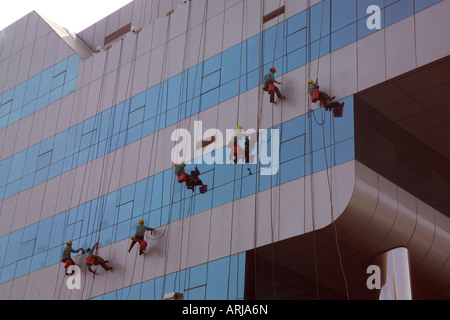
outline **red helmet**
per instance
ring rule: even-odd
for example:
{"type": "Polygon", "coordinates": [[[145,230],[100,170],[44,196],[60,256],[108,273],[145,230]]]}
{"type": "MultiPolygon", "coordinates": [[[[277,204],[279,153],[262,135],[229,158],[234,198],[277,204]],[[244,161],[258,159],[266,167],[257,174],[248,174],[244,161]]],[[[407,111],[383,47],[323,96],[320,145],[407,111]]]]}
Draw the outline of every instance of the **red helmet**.
{"type": "Polygon", "coordinates": [[[272,72],[276,72],[276,68],[275,67],[271,67],[273,68],[270,68],[271,73],[272,72]]]}

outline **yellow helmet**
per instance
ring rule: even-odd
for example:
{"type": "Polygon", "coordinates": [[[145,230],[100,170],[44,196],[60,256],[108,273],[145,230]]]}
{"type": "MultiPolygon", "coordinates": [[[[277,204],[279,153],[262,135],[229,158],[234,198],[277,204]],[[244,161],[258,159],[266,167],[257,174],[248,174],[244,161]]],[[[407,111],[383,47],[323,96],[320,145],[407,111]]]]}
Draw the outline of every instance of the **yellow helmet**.
{"type": "Polygon", "coordinates": [[[72,241],[68,241],[67,244],[68,245],[72,245],[72,241]]]}
{"type": "Polygon", "coordinates": [[[309,84],[313,83],[313,81],[314,80],[310,79],[306,82],[309,84]]]}
{"type": "Polygon", "coordinates": [[[239,126],[235,129],[238,130],[244,129],[240,126],[239,126]]]}
{"type": "Polygon", "coordinates": [[[178,166],[178,163],[175,163],[173,164],[175,168],[176,167],[178,166]]]}
{"type": "Polygon", "coordinates": [[[142,220],[143,219],[139,220],[139,222],[137,223],[142,224],[145,222],[142,220]]]}

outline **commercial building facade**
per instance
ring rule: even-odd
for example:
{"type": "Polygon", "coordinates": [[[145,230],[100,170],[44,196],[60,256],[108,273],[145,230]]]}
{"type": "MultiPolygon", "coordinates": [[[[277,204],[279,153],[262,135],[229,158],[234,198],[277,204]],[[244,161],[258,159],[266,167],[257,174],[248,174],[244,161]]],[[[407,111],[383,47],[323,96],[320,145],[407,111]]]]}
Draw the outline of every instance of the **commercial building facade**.
{"type": "Polygon", "coordinates": [[[187,300],[320,299],[448,299],[450,295],[450,191],[450,112],[448,99],[450,60],[449,22],[450,0],[401,0],[397,1],[339,0],[310,1],[224,0],[161,1],[137,0],[76,35],[33,12],[0,32],[0,299],[163,299],[166,294],[178,292],[187,300]],[[68,288],[60,253],[69,239],[75,248],[88,248],[100,241],[99,255],[110,261],[113,271],[98,269],[95,278],[84,268],[85,254],[73,255],[81,270],[81,288],[68,288]],[[186,172],[197,167],[208,190],[204,195],[177,182],[172,161],[180,129],[193,139],[183,140],[183,154],[188,160],[186,172]],[[238,125],[261,133],[250,151],[251,163],[230,161],[227,130],[233,132],[238,125]],[[341,118],[311,102],[305,81],[318,78],[321,88],[346,105],[341,118]],[[272,105],[262,87],[263,77],[273,65],[285,99],[272,105]],[[149,246],[144,256],[128,249],[139,219],[156,231],[146,236],[149,246]],[[380,286],[369,286],[376,271],[381,270],[380,286]],[[392,290],[407,274],[402,291],[392,290]],[[403,269],[390,270],[401,261],[403,269]]]}

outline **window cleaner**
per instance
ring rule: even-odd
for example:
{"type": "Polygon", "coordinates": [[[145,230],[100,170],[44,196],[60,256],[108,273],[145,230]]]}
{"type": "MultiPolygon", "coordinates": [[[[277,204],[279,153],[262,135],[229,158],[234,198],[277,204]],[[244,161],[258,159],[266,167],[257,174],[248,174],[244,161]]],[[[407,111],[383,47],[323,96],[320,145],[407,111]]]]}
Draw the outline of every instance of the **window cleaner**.
{"type": "Polygon", "coordinates": [[[316,103],[314,102],[319,102],[319,105],[329,111],[333,110],[334,116],[337,117],[341,117],[343,111],[344,103],[340,103],[336,101],[334,101],[335,97],[331,97],[326,92],[320,91],[320,87],[317,80],[315,82],[310,79],[307,81],[308,87],[308,91],[311,97],[311,102],[316,103]]]}
{"type": "Polygon", "coordinates": [[[84,255],[84,251],[83,248],[79,248],[78,250],[74,250],[72,247],[72,241],[68,241],[66,246],[63,250],[63,252],[61,262],[66,264],[65,265],[64,267],[65,269],[65,274],[67,275],[71,275],[67,273],[67,268],[72,265],[75,265],[75,263],[71,257],[71,253],[77,253],[81,251],[84,255]]]}
{"type": "Polygon", "coordinates": [[[185,181],[187,189],[192,190],[194,191],[194,187],[196,186],[200,186],[199,190],[201,194],[205,194],[207,191],[207,185],[204,185],[202,181],[199,177],[201,173],[200,172],[196,166],[195,171],[191,171],[190,175],[185,173],[185,166],[186,166],[183,162],[182,164],[174,163],[175,171],[176,176],[177,174],[177,181],[180,183],[184,183],[185,181]]]}
{"type": "Polygon", "coordinates": [[[281,93],[277,86],[274,84],[282,84],[282,83],[275,80],[275,78],[274,74],[277,72],[275,67],[271,67],[269,73],[265,75],[264,80],[264,85],[263,90],[268,92],[270,96],[270,102],[274,104],[276,103],[274,99],[274,93],[277,95],[278,99],[282,100],[286,98],[281,94],[281,93]]]}
{"type": "Polygon", "coordinates": [[[136,231],[135,235],[131,237],[132,242],[128,251],[129,253],[137,241],[138,242],[140,243],[139,255],[142,255],[145,251],[147,244],[144,240],[144,235],[146,231],[150,231],[151,234],[153,234],[155,230],[152,228],[148,227],[144,225],[144,221],[142,219],[138,221],[138,225],[136,227],[136,231]]]}
{"type": "Polygon", "coordinates": [[[98,252],[98,241],[91,250],[89,247],[86,251],[87,255],[85,265],[86,263],[87,269],[93,274],[94,278],[96,274],[96,271],[92,270],[91,266],[96,266],[101,265],[105,271],[108,271],[112,269],[112,267],[110,267],[106,264],[110,261],[105,261],[104,259],[99,256],[94,254],[94,253],[97,249],[98,252]]]}

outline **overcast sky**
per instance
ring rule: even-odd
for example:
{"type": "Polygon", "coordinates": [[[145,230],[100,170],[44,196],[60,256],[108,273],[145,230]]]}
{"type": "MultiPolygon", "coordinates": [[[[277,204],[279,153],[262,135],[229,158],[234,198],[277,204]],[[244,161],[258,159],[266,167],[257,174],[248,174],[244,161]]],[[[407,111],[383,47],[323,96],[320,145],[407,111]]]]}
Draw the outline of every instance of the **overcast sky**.
{"type": "Polygon", "coordinates": [[[34,10],[63,27],[74,33],[78,33],[113,12],[114,12],[133,0],[0,0],[0,30],[3,29],[34,10]]]}

